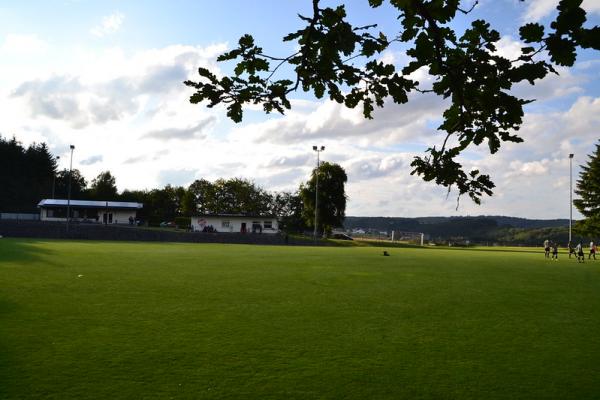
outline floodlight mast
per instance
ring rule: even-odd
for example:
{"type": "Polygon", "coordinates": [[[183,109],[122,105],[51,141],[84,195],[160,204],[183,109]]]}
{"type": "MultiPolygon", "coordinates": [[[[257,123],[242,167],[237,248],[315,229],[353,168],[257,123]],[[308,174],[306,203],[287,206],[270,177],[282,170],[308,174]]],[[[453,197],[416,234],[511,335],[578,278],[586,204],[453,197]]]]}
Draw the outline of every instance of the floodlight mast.
{"type": "Polygon", "coordinates": [[[572,195],[573,192],[572,187],[572,162],[574,155],[575,154],[569,154],[570,175],[570,193],[569,191],[570,197],[570,209],[569,230],[569,242],[573,241],[572,240],[572,208],[573,204],[572,195]]]}
{"type": "MultiPolygon", "coordinates": [[[[54,173],[53,176],[52,194],[52,199],[55,199],[55,189],[56,173],[54,173]]],[[[60,156],[56,156],[56,158],[57,164],[60,159],[60,156]]]]}
{"type": "Polygon", "coordinates": [[[70,145],[71,154],[70,157],[69,179],[68,184],[68,191],[67,212],[67,220],[66,229],[67,233],[69,232],[70,214],[70,207],[71,193],[72,169],[73,151],[75,147],[74,145],[70,145]]]}
{"type": "Polygon", "coordinates": [[[314,226],[314,240],[317,241],[318,227],[318,192],[319,180],[320,152],[325,151],[325,146],[320,146],[320,148],[317,146],[313,146],[313,151],[317,151],[317,167],[315,173],[316,177],[315,192],[315,203],[314,226]]]}

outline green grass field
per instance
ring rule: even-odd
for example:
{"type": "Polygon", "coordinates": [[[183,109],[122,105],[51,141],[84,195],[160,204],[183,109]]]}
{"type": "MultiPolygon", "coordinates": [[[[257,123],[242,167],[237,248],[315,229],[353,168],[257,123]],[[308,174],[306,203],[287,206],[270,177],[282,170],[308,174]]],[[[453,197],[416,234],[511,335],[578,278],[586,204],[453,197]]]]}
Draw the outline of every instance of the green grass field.
{"type": "Polygon", "coordinates": [[[559,262],[546,261],[540,252],[390,248],[391,257],[382,257],[382,247],[279,247],[232,245],[79,242],[0,239],[0,399],[46,398],[51,399],[249,399],[591,399],[600,397],[600,261],[578,264],[562,254],[559,262]]]}

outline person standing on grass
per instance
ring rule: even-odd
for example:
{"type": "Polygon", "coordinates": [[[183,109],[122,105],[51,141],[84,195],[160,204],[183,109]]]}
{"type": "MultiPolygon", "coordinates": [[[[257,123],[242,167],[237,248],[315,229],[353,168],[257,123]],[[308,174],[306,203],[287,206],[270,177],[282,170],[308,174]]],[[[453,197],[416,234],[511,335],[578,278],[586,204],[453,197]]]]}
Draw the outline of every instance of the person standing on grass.
{"type": "Polygon", "coordinates": [[[547,238],[544,242],[545,258],[549,258],[550,250],[550,244],[548,239],[547,238]]]}
{"type": "Polygon", "coordinates": [[[591,259],[592,255],[595,261],[596,258],[595,254],[596,252],[596,246],[592,240],[590,243],[590,249],[588,257],[588,259],[591,259]]]}
{"type": "Polygon", "coordinates": [[[569,240],[568,245],[569,258],[571,258],[571,255],[574,254],[575,254],[575,250],[572,245],[572,242],[570,241],[569,240]]]}
{"type": "Polygon", "coordinates": [[[578,262],[584,262],[584,254],[582,244],[583,243],[579,242],[576,248],[577,258],[578,262]]]}
{"type": "Polygon", "coordinates": [[[557,242],[553,242],[552,245],[552,259],[556,261],[558,260],[558,244],[557,242]]]}

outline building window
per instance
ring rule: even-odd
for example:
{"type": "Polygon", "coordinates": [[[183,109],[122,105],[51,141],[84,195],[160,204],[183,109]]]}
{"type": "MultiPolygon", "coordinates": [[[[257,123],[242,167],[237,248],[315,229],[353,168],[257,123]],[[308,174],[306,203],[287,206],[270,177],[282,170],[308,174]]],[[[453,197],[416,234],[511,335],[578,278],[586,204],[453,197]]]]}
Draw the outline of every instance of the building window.
{"type": "Polygon", "coordinates": [[[221,227],[224,228],[229,228],[230,226],[230,221],[228,220],[223,220],[222,223],[221,227]]]}
{"type": "Polygon", "coordinates": [[[54,217],[54,210],[50,209],[47,209],[46,212],[47,213],[47,217],[54,217]]]}
{"type": "Polygon", "coordinates": [[[270,221],[264,221],[264,225],[263,225],[265,229],[272,229],[272,221],[268,220],[270,221]]]}

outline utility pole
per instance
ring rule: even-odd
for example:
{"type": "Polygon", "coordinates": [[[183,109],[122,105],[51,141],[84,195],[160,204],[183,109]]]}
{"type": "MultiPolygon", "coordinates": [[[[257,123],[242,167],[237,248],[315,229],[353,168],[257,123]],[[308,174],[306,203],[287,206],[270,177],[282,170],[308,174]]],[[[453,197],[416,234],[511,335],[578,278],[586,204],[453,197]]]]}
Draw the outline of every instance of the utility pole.
{"type": "Polygon", "coordinates": [[[325,146],[320,146],[320,148],[317,146],[313,146],[313,150],[317,152],[317,168],[315,173],[316,177],[315,196],[315,204],[314,227],[314,240],[317,241],[318,227],[318,194],[319,180],[320,152],[325,151],[325,146]]]}
{"type": "Polygon", "coordinates": [[[572,188],[572,162],[574,155],[575,154],[569,154],[570,174],[570,209],[569,230],[569,242],[573,241],[572,240],[572,207],[573,203],[572,196],[573,191],[572,188]]]}
{"type": "Polygon", "coordinates": [[[70,214],[70,208],[71,192],[72,170],[73,151],[75,147],[74,145],[70,145],[71,154],[70,161],[69,177],[68,186],[68,192],[67,213],[67,220],[66,229],[67,233],[69,232],[70,214]]]}

